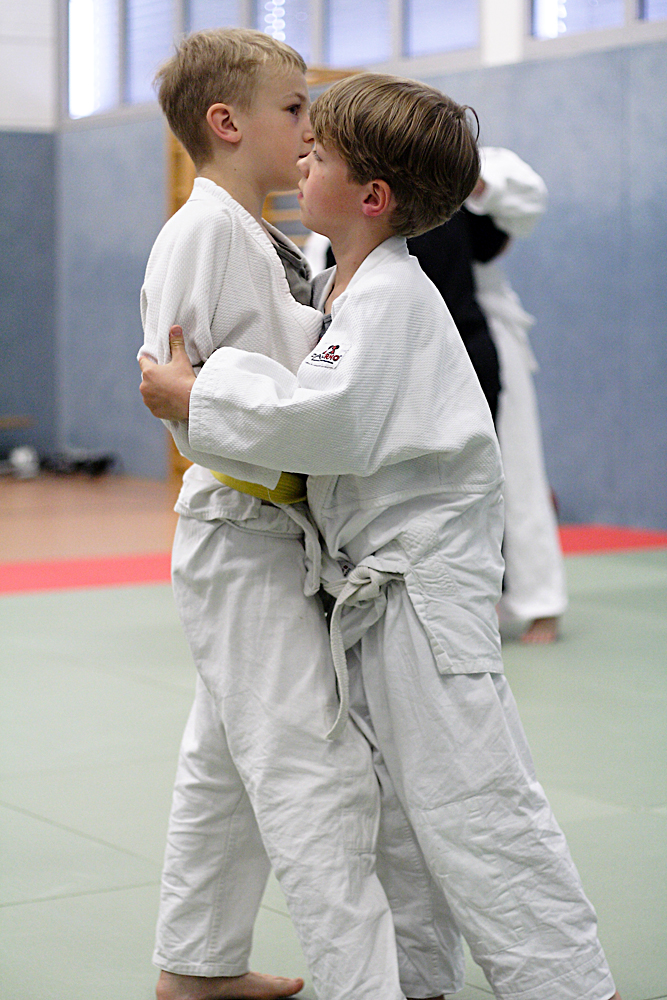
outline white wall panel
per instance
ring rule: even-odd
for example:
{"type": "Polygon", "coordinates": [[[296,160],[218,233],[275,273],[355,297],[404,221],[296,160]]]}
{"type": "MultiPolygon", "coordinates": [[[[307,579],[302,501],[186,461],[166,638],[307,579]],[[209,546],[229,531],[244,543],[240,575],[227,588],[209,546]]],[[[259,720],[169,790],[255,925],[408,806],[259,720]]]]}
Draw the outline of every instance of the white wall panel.
{"type": "Polygon", "coordinates": [[[57,48],[56,28],[57,22],[57,0],[0,0],[0,130],[53,130],[56,125],[57,66],[56,56],[57,48]]]}
{"type": "Polygon", "coordinates": [[[481,0],[480,6],[481,28],[481,57],[483,65],[496,65],[521,61],[523,56],[524,40],[528,22],[525,0],[505,0],[501,3],[496,0],[481,0]]]}
{"type": "Polygon", "coordinates": [[[56,126],[56,67],[55,44],[50,40],[14,39],[0,36],[0,130],[53,130],[56,126]]]}
{"type": "Polygon", "coordinates": [[[0,38],[3,39],[7,36],[15,36],[35,38],[52,38],[55,32],[56,18],[56,5],[54,0],[2,0],[0,7],[0,38]]]}

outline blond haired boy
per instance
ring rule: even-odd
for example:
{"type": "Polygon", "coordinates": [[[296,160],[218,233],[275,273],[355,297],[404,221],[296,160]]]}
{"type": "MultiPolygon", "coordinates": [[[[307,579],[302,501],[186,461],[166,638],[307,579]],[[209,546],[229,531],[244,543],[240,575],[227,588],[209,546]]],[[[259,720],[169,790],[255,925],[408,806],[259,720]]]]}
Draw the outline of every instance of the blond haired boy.
{"type": "MultiPolygon", "coordinates": [[[[453,937],[464,936],[497,996],[506,1000],[607,1000],[617,993],[597,937],[595,916],[534,771],[514,701],[503,675],[495,611],[502,577],[502,471],[491,416],[462,343],[440,295],[407,252],[404,237],[441,223],[472,190],[480,164],[462,109],[436,100],[435,92],[416,83],[368,74],[334,85],[311,108],[316,144],[301,165],[300,198],[304,223],[330,238],[338,267],[320,291],[320,301],[332,318],[324,340],[303,362],[296,376],[273,362],[231,349],[217,351],[196,380],[176,342],[172,366],[147,370],[145,398],[158,411],[189,420],[189,442],[217,453],[308,473],[308,502],[332,558],[344,561],[333,622],[339,617],[348,654],[351,706],[355,720],[375,747],[384,808],[391,814],[397,799],[408,816],[435,883],[451,909],[453,937]]],[[[413,926],[416,937],[430,928],[413,926]]]]}
{"type": "MultiPolygon", "coordinates": [[[[156,993],[161,1000],[233,997],[269,998],[296,993],[304,983],[248,973],[252,929],[271,864],[281,884],[319,995],[325,1000],[402,1000],[391,912],[373,865],[380,798],[367,742],[352,725],[334,744],[323,739],[338,709],[325,621],[319,600],[318,546],[300,500],[304,495],[304,478],[220,458],[189,446],[185,425],[170,424],[180,450],[196,463],[185,475],[177,506],[180,516],[173,548],[173,591],[198,671],[195,699],[181,747],[169,827],[154,959],[161,971],[156,993]],[[304,544],[313,561],[309,570],[304,544]]],[[[190,200],[165,224],[151,252],[141,299],[145,338],[141,359],[166,360],[170,325],[178,321],[188,330],[187,351],[192,364],[199,366],[222,344],[270,355],[292,372],[314,347],[321,328],[321,313],[296,301],[289,288],[310,298],[309,274],[297,249],[261,219],[266,193],[297,186],[297,161],[311,146],[305,66],[295,51],[259,32],[220,29],[187,38],[158,75],[160,101],[170,125],[194,160],[198,173],[190,200]]]]}

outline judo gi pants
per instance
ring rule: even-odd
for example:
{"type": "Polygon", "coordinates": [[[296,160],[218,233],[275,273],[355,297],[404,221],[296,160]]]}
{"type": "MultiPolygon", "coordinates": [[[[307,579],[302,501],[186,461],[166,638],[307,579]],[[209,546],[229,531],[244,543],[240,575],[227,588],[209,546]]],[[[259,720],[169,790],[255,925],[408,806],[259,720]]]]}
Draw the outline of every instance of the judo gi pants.
{"type": "Polygon", "coordinates": [[[453,933],[462,933],[497,997],[503,1000],[608,1000],[616,990],[598,939],[596,915],[586,898],[565,841],[537,779],[513,697],[503,675],[439,673],[427,637],[401,580],[388,584],[386,612],[349,653],[353,713],[374,746],[383,795],[397,796],[414,830],[431,873],[445,897],[452,914],[453,933]]]}
{"type": "MultiPolygon", "coordinates": [[[[279,881],[321,1000],[401,1000],[398,963],[392,915],[374,867],[380,796],[367,741],[351,722],[337,742],[324,739],[336,716],[337,699],[327,631],[318,599],[303,596],[305,569],[301,530],[279,509],[263,505],[259,518],[239,522],[180,519],[174,544],[173,575],[175,598],[199,674],[195,698],[181,747],[168,833],[154,963],[169,972],[199,976],[235,976],[247,972],[253,925],[271,865],[279,881]]],[[[445,941],[430,929],[426,945],[409,941],[400,954],[414,996],[432,996],[451,981],[447,929],[445,941]]],[[[414,872],[420,895],[419,858],[413,853],[396,876],[396,885],[414,872]]],[[[432,885],[425,895],[428,916],[436,916],[432,885]]],[[[397,820],[382,840],[390,850],[397,820]]]]}
{"type": "Polygon", "coordinates": [[[540,617],[559,617],[567,607],[566,581],[556,519],[545,471],[538,411],[527,346],[500,323],[492,323],[492,331],[500,359],[503,384],[499,402],[497,428],[505,474],[503,493],[505,505],[505,533],[503,551],[506,564],[505,587],[499,610],[510,619],[530,621],[540,617]]]}

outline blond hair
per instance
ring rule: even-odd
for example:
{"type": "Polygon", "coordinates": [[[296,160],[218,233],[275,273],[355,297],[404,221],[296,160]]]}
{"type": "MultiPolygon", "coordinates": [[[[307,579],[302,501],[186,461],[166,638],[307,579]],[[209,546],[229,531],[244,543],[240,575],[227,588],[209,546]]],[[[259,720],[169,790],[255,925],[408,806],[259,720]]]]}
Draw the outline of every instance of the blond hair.
{"type": "Polygon", "coordinates": [[[477,143],[466,114],[469,110],[478,121],[475,111],[457,103],[437,90],[416,81],[379,74],[361,73],[338,82],[317,98],[311,108],[311,122],[316,141],[334,149],[346,163],[352,180],[363,185],[374,179],[383,179],[390,185],[396,201],[396,208],[390,220],[396,235],[413,236],[433,228],[450,218],[472,191],[479,176],[480,164],[477,143]]]}
{"type": "Polygon", "coordinates": [[[260,31],[233,28],[200,31],[186,38],[177,48],[176,52],[157,72],[154,83],[158,91],[158,100],[171,129],[186,149],[198,168],[211,157],[210,135],[205,123],[208,108],[217,103],[231,104],[246,112],[251,106],[262,72],[298,71],[305,74],[306,66],[300,55],[289,46],[260,31]]]}

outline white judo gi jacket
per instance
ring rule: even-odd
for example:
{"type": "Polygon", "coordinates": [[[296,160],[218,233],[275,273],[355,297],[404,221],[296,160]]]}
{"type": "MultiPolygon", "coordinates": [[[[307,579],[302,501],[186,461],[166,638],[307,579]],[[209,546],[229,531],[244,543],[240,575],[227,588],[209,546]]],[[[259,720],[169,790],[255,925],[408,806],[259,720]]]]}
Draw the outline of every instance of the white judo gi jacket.
{"type": "MultiPolygon", "coordinates": [[[[216,351],[202,369],[190,395],[189,447],[282,470],[308,473],[308,503],[331,556],[403,577],[416,610],[427,633],[439,670],[450,673],[503,672],[495,609],[500,593],[503,566],[500,550],[502,534],[501,461],[491,416],[466,351],[444,302],[400,238],[390,238],[369,255],[332,308],[332,322],[323,339],[301,364],[296,376],[272,360],[229,348],[216,351]]],[[[346,647],[357,640],[359,634],[347,636],[346,647]]]]}
{"type": "MultiPolygon", "coordinates": [[[[163,364],[170,359],[169,328],[178,322],[186,333],[186,350],[196,370],[222,344],[269,355],[293,372],[313,347],[321,331],[322,317],[317,311],[294,300],[282,264],[265,231],[248,212],[221,187],[208,179],[197,177],[189,200],[169,219],[158,236],[150,255],[141,294],[141,313],[145,339],[139,354],[163,364]]],[[[186,424],[165,420],[180,452],[197,465],[186,472],[177,507],[179,513],[206,519],[243,516],[243,511],[254,503],[253,499],[221,485],[207,470],[212,469],[241,480],[258,483],[271,489],[276,486],[281,470],[228,461],[189,444],[186,424]]],[[[286,238],[272,230],[278,241],[286,238]]]]}

